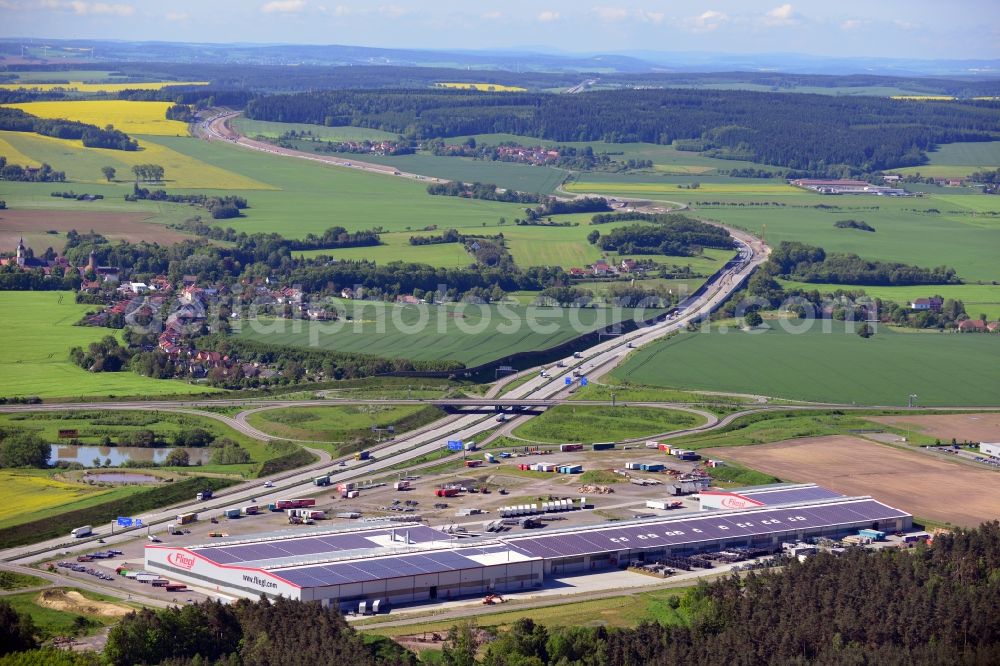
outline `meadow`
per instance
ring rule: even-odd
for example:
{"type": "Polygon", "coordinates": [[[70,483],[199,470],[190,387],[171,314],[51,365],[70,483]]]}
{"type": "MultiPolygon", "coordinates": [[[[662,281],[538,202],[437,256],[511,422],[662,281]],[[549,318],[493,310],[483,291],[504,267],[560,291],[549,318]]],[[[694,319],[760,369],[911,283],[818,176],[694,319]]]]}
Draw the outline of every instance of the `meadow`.
{"type": "MultiPolygon", "coordinates": [[[[619,381],[655,386],[759,394],[788,399],[866,405],[906,405],[909,394],[917,394],[919,405],[1000,405],[1000,378],[995,371],[1000,357],[1000,338],[989,335],[895,331],[881,325],[876,335],[866,340],[845,328],[844,322],[830,322],[831,332],[823,333],[823,322],[813,320],[805,332],[795,334],[784,331],[776,320],[769,320],[767,331],[750,333],[715,325],[706,331],[679,334],[636,351],[612,375],[619,381]]],[[[789,326],[804,325],[808,322],[789,320],[789,326]]]]}
{"type": "MultiPolygon", "coordinates": [[[[135,177],[131,170],[134,165],[152,163],[165,168],[165,181],[160,186],[194,189],[241,190],[263,190],[276,188],[263,182],[249,178],[233,171],[220,168],[166,147],[150,136],[132,136],[139,140],[140,150],[128,151],[84,147],[79,141],[49,137],[30,133],[0,131],[0,155],[6,156],[9,162],[37,166],[44,162],[52,165],[54,169],[64,171],[71,183],[85,183],[89,185],[108,184],[101,170],[105,166],[115,167],[118,186],[114,191],[120,198],[130,189],[135,177]]],[[[62,188],[62,184],[49,184],[50,190],[62,188]]]]}
{"type": "MultiPolygon", "coordinates": [[[[404,172],[420,174],[430,177],[468,182],[492,183],[501,188],[549,195],[557,190],[569,172],[563,169],[547,166],[538,166],[509,162],[477,160],[472,158],[439,156],[424,152],[415,154],[394,156],[362,155],[343,153],[337,155],[345,159],[354,159],[392,166],[404,172]]],[[[308,141],[293,142],[299,150],[311,151],[314,146],[308,141]]]]}
{"type": "Polygon", "coordinates": [[[45,101],[4,105],[21,109],[26,112],[42,118],[60,118],[92,124],[101,127],[111,123],[116,128],[130,135],[136,134],[174,136],[188,136],[188,123],[166,119],[165,112],[172,104],[167,102],[113,100],[88,100],[86,101],[45,101]]]}
{"type": "MultiPolygon", "coordinates": [[[[384,357],[417,360],[454,360],[473,366],[520,352],[548,349],[585,333],[624,319],[636,316],[636,311],[627,309],[564,308],[511,305],[452,305],[440,306],[394,305],[363,301],[340,302],[354,321],[313,322],[298,320],[260,319],[234,326],[234,334],[242,338],[276,345],[360,353],[384,357]]],[[[645,310],[642,317],[652,316],[660,311],[645,310]]]]}
{"type": "Polygon", "coordinates": [[[928,153],[928,164],[900,169],[893,171],[903,174],[919,174],[923,176],[963,178],[976,171],[1000,169],[1000,140],[989,142],[964,142],[942,145],[928,153]]]}
{"type": "Polygon", "coordinates": [[[301,133],[308,132],[312,136],[325,141],[341,142],[370,140],[375,141],[398,139],[399,135],[381,130],[350,126],[330,126],[302,123],[290,123],[254,120],[239,115],[230,121],[231,125],[240,133],[251,138],[258,136],[275,139],[291,131],[301,133]]]}
{"type": "Polygon", "coordinates": [[[373,404],[369,405],[336,405],[274,409],[255,412],[248,417],[249,423],[269,434],[291,439],[341,443],[353,439],[377,440],[377,436],[372,427],[385,428],[393,426],[398,435],[441,418],[444,413],[433,407],[417,405],[394,406],[373,404]]]}
{"type": "Polygon", "coordinates": [[[76,80],[71,80],[65,83],[36,83],[24,82],[0,84],[0,90],[21,90],[44,91],[60,90],[69,92],[90,93],[115,93],[127,90],[159,90],[165,87],[181,85],[188,86],[206,86],[209,82],[188,82],[170,81],[126,83],[102,82],[95,83],[76,80]]]}
{"type": "Polygon", "coordinates": [[[870,297],[896,302],[904,306],[918,298],[925,298],[935,294],[948,299],[962,300],[970,318],[979,318],[979,314],[986,314],[989,320],[1000,320],[1000,285],[986,284],[943,285],[890,287],[855,287],[832,284],[820,284],[804,283],[782,280],[781,283],[787,288],[799,288],[807,290],[817,289],[822,293],[831,293],[839,289],[862,290],[870,297]]]}
{"type": "Polygon", "coordinates": [[[246,194],[251,207],[245,219],[225,221],[226,226],[237,226],[248,233],[281,231],[288,238],[299,238],[310,232],[320,234],[330,226],[339,225],[351,230],[364,229],[380,226],[389,231],[418,230],[430,225],[446,228],[466,229],[496,224],[501,216],[510,220],[523,213],[523,207],[511,204],[428,195],[423,182],[316,163],[243,149],[220,142],[209,142],[186,138],[162,137],[156,140],[166,147],[205,163],[268,185],[275,189],[246,194]]]}
{"type": "MultiPolygon", "coordinates": [[[[553,146],[557,145],[575,148],[580,150],[590,146],[595,153],[607,153],[614,159],[619,161],[632,159],[653,161],[655,171],[662,173],[687,174],[708,174],[738,168],[760,168],[772,170],[777,168],[746,161],[721,159],[706,156],[696,152],[679,150],[672,145],[645,143],[571,142],[559,142],[512,134],[478,134],[470,136],[479,144],[494,145],[504,142],[511,142],[526,146],[553,146]]],[[[594,172],[592,180],[601,180],[606,176],[616,175],[599,172],[594,172]]],[[[453,137],[448,141],[459,145],[470,137],[453,137]]]]}
{"type": "Polygon", "coordinates": [[[657,435],[699,425],[705,421],[700,416],[676,410],[647,407],[618,406],[614,407],[595,407],[568,405],[559,405],[517,427],[512,434],[516,437],[537,442],[560,443],[586,443],[614,441],[657,435]]]}
{"type": "Polygon", "coordinates": [[[93,306],[75,304],[73,292],[0,292],[0,308],[8,315],[4,330],[5,353],[0,363],[0,397],[35,396],[50,398],[56,397],[164,395],[204,393],[215,390],[179,381],[150,379],[128,371],[113,373],[90,373],[70,362],[68,357],[71,346],[84,346],[105,336],[119,333],[110,329],[74,326],[93,306]]]}
{"type": "Polygon", "coordinates": [[[114,489],[97,487],[79,483],[70,483],[57,480],[44,470],[0,470],[0,527],[12,524],[11,518],[30,515],[49,508],[72,505],[82,501],[105,497],[116,491],[114,489]]]}

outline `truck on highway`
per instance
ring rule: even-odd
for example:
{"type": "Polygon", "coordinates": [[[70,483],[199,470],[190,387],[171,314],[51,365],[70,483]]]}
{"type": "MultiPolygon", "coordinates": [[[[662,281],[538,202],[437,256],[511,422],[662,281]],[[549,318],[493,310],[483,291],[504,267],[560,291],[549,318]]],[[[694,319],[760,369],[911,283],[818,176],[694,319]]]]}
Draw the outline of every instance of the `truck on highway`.
{"type": "Polygon", "coordinates": [[[70,534],[76,538],[80,538],[88,536],[93,533],[92,526],[90,525],[85,525],[71,530],[70,534]]]}
{"type": "Polygon", "coordinates": [[[199,501],[204,501],[213,498],[213,491],[208,489],[207,489],[197,493],[196,498],[199,501]]]}
{"type": "Polygon", "coordinates": [[[355,454],[355,460],[361,461],[370,459],[370,453],[367,451],[360,451],[355,454]]]}

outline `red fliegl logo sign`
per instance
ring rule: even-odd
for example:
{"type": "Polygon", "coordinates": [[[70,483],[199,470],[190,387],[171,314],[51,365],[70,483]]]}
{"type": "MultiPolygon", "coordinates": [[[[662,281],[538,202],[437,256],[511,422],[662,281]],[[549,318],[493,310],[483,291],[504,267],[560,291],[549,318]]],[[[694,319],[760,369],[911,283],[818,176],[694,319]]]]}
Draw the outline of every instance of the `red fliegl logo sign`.
{"type": "Polygon", "coordinates": [[[192,569],[195,563],[195,557],[181,552],[176,552],[168,554],[167,561],[172,565],[188,570],[192,569]]]}
{"type": "Polygon", "coordinates": [[[749,508],[762,505],[758,502],[734,495],[735,496],[729,496],[722,499],[721,504],[724,508],[739,509],[749,508]]]}

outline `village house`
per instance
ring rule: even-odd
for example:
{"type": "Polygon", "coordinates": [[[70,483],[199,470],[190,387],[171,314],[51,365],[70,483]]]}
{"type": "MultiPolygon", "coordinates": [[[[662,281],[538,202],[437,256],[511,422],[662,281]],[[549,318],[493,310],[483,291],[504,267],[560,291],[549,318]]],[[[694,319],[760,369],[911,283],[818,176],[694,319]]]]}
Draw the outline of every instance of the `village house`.
{"type": "Polygon", "coordinates": [[[943,298],[936,296],[926,298],[919,298],[910,302],[909,306],[911,310],[920,311],[940,311],[943,304],[943,298]]]}
{"type": "Polygon", "coordinates": [[[979,319],[967,319],[958,323],[958,332],[963,332],[994,333],[1000,330],[1000,322],[985,322],[979,319]]]}
{"type": "Polygon", "coordinates": [[[594,275],[601,276],[607,275],[612,272],[610,265],[604,260],[599,260],[592,265],[592,271],[594,275]]]}

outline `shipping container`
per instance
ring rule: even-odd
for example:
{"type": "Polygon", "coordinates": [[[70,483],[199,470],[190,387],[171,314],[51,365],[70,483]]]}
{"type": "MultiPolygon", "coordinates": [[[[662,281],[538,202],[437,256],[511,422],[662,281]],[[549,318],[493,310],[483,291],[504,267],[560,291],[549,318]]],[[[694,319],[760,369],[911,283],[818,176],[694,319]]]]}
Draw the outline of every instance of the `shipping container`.
{"type": "Polygon", "coordinates": [[[347,492],[347,499],[351,499],[356,498],[359,496],[359,491],[355,490],[353,490],[347,492]]]}
{"type": "Polygon", "coordinates": [[[259,506],[255,505],[250,505],[241,508],[243,514],[248,516],[253,515],[257,515],[259,512],[259,506]]]}
{"type": "Polygon", "coordinates": [[[401,480],[394,483],[394,489],[398,491],[399,490],[406,490],[410,489],[410,482],[405,480],[401,480]]]}
{"type": "Polygon", "coordinates": [[[315,478],[313,482],[317,486],[327,486],[331,483],[329,475],[324,475],[315,478]]]}
{"type": "Polygon", "coordinates": [[[176,583],[172,583],[165,586],[165,590],[169,592],[181,592],[187,590],[187,586],[183,584],[176,583]]]}
{"type": "Polygon", "coordinates": [[[614,442],[607,442],[605,443],[594,443],[592,446],[592,450],[596,451],[609,450],[614,449],[616,445],[614,442]]]}
{"type": "Polygon", "coordinates": [[[198,514],[195,512],[187,512],[189,513],[178,514],[176,517],[177,524],[184,525],[192,523],[198,520],[198,514]]]}
{"type": "Polygon", "coordinates": [[[231,519],[240,518],[242,514],[240,508],[234,508],[232,509],[228,509],[224,511],[224,515],[227,519],[231,519]]]}
{"type": "Polygon", "coordinates": [[[570,452],[579,451],[583,450],[583,444],[563,444],[559,446],[561,452],[570,452]]]}
{"type": "Polygon", "coordinates": [[[459,493],[459,489],[455,488],[441,488],[435,490],[435,496],[440,497],[456,497],[459,493]]]}
{"type": "Polygon", "coordinates": [[[483,464],[483,460],[465,460],[465,467],[472,468],[478,467],[483,464]]]}

